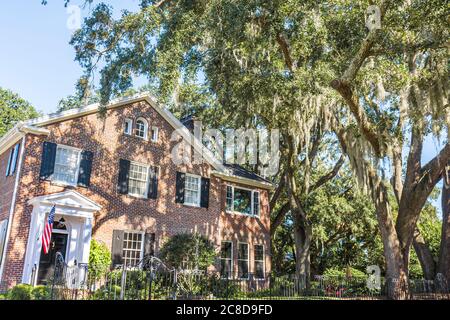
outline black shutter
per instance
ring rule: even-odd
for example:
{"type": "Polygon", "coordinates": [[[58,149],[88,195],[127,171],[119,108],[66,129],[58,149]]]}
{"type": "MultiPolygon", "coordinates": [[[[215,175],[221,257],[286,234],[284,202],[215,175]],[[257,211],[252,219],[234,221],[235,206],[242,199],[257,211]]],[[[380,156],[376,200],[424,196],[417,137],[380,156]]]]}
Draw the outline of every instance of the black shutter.
{"type": "Polygon", "coordinates": [[[43,145],[43,149],[41,161],[40,178],[42,180],[47,180],[53,174],[54,170],[56,154],[57,146],[55,143],[48,142],[44,142],[43,145]]]}
{"type": "Polygon", "coordinates": [[[177,172],[176,175],[176,195],[175,202],[178,203],[184,203],[184,199],[185,179],[185,173],[179,172],[177,172]]]}
{"type": "Polygon", "coordinates": [[[9,159],[8,157],[8,162],[6,172],[6,174],[4,175],[8,176],[10,175],[11,167],[12,164],[11,164],[14,151],[14,148],[10,150],[9,159]]]}
{"type": "Polygon", "coordinates": [[[120,159],[119,167],[118,188],[118,192],[121,194],[128,194],[128,184],[130,165],[130,161],[126,160],[120,159]]]}
{"type": "Polygon", "coordinates": [[[209,204],[209,192],[210,180],[211,179],[202,177],[201,180],[201,189],[200,206],[204,208],[208,208],[209,204]]]}
{"type": "Polygon", "coordinates": [[[123,245],[124,231],[122,230],[113,230],[112,248],[111,251],[113,267],[114,266],[123,264],[123,245]]]}
{"type": "Polygon", "coordinates": [[[158,169],[159,168],[151,166],[153,167],[150,167],[149,186],[148,193],[148,198],[153,199],[157,199],[158,185],[158,169]]]}
{"type": "Polygon", "coordinates": [[[91,172],[93,157],[93,153],[89,151],[82,151],[81,156],[80,166],[78,180],[78,185],[81,186],[85,187],[89,187],[90,183],[91,172]]]}

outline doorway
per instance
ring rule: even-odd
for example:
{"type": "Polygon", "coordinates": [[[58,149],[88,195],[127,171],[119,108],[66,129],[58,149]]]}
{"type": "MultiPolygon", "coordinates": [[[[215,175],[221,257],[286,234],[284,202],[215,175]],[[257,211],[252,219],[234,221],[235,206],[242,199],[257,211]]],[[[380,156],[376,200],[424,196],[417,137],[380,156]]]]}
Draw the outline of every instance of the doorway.
{"type": "Polygon", "coordinates": [[[44,254],[43,249],[41,252],[38,272],[37,281],[37,285],[46,285],[49,280],[53,275],[54,271],[56,256],[57,252],[61,253],[65,260],[66,257],[67,248],[68,234],[66,233],[59,233],[53,232],[51,238],[48,253],[44,254]]]}

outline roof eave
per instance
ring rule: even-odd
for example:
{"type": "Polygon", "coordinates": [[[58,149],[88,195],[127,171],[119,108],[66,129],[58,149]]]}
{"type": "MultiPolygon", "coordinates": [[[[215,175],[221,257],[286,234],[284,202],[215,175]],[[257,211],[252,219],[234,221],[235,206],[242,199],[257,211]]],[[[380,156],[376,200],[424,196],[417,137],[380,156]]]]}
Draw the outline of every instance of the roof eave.
{"type": "Polygon", "coordinates": [[[212,171],[212,175],[217,176],[223,179],[224,180],[237,183],[241,183],[246,185],[255,187],[269,190],[273,190],[275,187],[272,183],[260,181],[255,180],[238,176],[225,173],[217,171],[212,171]]]}

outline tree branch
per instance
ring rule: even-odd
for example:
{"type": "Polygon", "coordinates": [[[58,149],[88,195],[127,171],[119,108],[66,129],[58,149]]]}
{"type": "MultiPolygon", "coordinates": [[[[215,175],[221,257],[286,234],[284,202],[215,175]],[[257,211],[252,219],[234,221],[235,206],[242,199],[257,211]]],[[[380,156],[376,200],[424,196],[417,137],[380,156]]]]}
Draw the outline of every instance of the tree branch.
{"type": "Polygon", "coordinates": [[[325,175],[320,178],[319,179],[313,186],[311,189],[311,191],[313,191],[317,189],[326,183],[330,180],[334,178],[337,174],[345,161],[345,159],[343,155],[341,155],[339,159],[331,171],[325,175]]]}
{"type": "Polygon", "coordinates": [[[289,202],[289,201],[282,206],[275,217],[271,223],[271,230],[270,228],[271,237],[273,236],[275,232],[278,227],[283,221],[286,214],[289,210],[290,209],[289,202]]]}

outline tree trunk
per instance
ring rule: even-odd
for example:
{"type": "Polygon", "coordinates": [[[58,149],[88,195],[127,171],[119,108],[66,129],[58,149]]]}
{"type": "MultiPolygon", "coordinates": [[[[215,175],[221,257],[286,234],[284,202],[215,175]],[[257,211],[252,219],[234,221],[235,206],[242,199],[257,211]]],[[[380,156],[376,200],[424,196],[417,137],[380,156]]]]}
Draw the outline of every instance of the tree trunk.
{"type": "MultiPolygon", "coordinates": [[[[372,194],[375,203],[378,223],[383,244],[384,255],[386,262],[386,294],[389,299],[402,300],[409,299],[409,291],[407,266],[405,266],[404,259],[390,210],[387,194],[387,190],[381,181],[373,183],[372,194]]],[[[370,180],[374,181],[374,177],[370,180]]]]}
{"type": "Polygon", "coordinates": [[[439,260],[438,265],[437,272],[442,274],[446,278],[447,284],[450,284],[450,170],[448,167],[444,174],[442,194],[442,233],[441,238],[439,260]]]}
{"type": "Polygon", "coordinates": [[[418,229],[416,229],[414,236],[413,246],[418,257],[424,276],[425,280],[435,280],[436,264],[432,254],[428,246],[420,233],[418,229]]]}
{"type": "Polygon", "coordinates": [[[304,284],[307,290],[310,288],[310,256],[311,234],[310,226],[304,221],[300,214],[294,214],[294,237],[296,257],[296,273],[304,284]]]}

